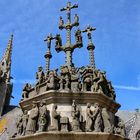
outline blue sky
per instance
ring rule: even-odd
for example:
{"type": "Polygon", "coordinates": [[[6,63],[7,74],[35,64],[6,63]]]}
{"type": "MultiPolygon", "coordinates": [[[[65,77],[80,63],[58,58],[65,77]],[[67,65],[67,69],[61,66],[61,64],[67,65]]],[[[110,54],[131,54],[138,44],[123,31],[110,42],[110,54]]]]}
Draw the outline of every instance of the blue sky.
{"type": "MultiPolygon", "coordinates": [[[[73,16],[76,12],[80,18],[80,28],[85,29],[86,25],[89,24],[97,28],[93,35],[93,40],[96,48],[95,53],[96,67],[107,72],[107,76],[109,80],[111,80],[116,90],[117,97],[117,101],[122,105],[121,109],[126,110],[133,110],[140,107],[140,63],[139,59],[140,53],[140,7],[139,9],[140,1],[138,0],[105,0],[107,1],[99,0],[87,0],[89,1],[81,0],[71,0],[72,3],[78,3],[80,8],[72,11],[73,16]]],[[[45,62],[44,55],[46,51],[47,47],[43,40],[51,32],[54,36],[57,32],[61,34],[63,38],[63,44],[66,40],[65,35],[65,31],[59,31],[58,27],[59,17],[61,14],[66,22],[66,14],[59,11],[60,8],[66,6],[67,0],[13,0],[0,0],[0,54],[1,58],[4,52],[8,42],[10,34],[14,33],[13,49],[12,62],[12,75],[14,78],[14,83],[13,96],[16,98],[11,100],[11,104],[17,105],[21,98],[22,88],[25,82],[35,82],[35,74],[39,65],[41,65],[45,68],[45,62]]],[[[81,49],[76,49],[73,55],[73,60],[76,66],[88,65],[89,61],[88,56],[88,52],[86,48],[87,44],[87,39],[86,35],[83,35],[84,41],[84,47],[81,49]]],[[[51,61],[51,69],[57,68],[65,63],[65,57],[64,53],[57,54],[54,49],[54,44],[52,44],[52,49],[53,57],[51,61]]],[[[74,42],[74,35],[73,40],[74,42]]]]}

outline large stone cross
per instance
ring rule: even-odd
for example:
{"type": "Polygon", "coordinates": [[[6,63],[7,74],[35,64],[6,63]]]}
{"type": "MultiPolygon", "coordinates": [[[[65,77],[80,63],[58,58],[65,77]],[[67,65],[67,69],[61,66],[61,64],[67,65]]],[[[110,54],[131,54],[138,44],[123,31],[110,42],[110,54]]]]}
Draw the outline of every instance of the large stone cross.
{"type": "Polygon", "coordinates": [[[79,24],[79,18],[77,14],[75,14],[74,21],[74,23],[71,23],[71,9],[78,8],[78,5],[76,4],[75,3],[72,7],[71,4],[72,3],[68,2],[67,6],[59,10],[62,11],[67,11],[67,22],[65,25],[63,20],[61,16],[60,18],[59,29],[62,30],[62,29],[66,29],[66,44],[63,46],[56,46],[57,50],[57,52],[64,51],[66,54],[66,64],[64,65],[68,66],[69,70],[71,70],[72,65],[73,67],[72,58],[72,54],[74,50],[74,49],[82,47],[81,46],[81,44],[74,44],[74,46],[71,42],[71,31],[74,26],[78,26],[79,24]]]}

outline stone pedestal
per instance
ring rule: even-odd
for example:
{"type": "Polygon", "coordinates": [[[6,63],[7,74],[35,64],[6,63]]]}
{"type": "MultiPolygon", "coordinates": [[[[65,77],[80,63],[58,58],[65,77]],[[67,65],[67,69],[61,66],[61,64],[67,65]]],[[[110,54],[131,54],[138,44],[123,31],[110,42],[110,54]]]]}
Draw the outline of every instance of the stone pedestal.
{"type": "MultiPolygon", "coordinates": [[[[71,109],[72,101],[74,100],[80,105],[81,109],[81,114],[83,117],[84,122],[86,119],[86,113],[87,103],[93,104],[97,102],[98,103],[99,103],[102,108],[106,108],[107,109],[110,116],[110,119],[113,124],[114,120],[114,115],[117,111],[120,106],[121,105],[117,103],[105,95],[101,93],[93,92],[83,92],[61,91],[50,90],[45,92],[44,92],[33,97],[20,102],[20,106],[22,109],[23,110],[30,110],[32,106],[32,102],[34,101],[39,103],[42,100],[46,100],[47,108],[51,113],[52,111],[53,105],[56,104],[57,104],[58,108],[57,111],[60,112],[61,117],[68,117],[70,122],[72,122],[71,109]]],[[[50,116],[51,118],[51,114],[50,112],[50,116]]]]}
{"type": "Polygon", "coordinates": [[[80,132],[73,133],[75,132],[64,132],[66,133],[60,132],[44,132],[42,133],[37,133],[33,135],[20,137],[11,139],[9,140],[57,140],[55,139],[60,140],[129,140],[129,139],[121,137],[122,136],[116,135],[105,133],[96,133],[98,132],[94,133],[80,132]]]}
{"type": "Polygon", "coordinates": [[[71,107],[72,101],[72,100],[76,100],[78,105],[79,104],[85,106],[89,103],[93,104],[97,102],[98,102],[102,108],[107,108],[107,110],[114,114],[117,112],[121,105],[111,99],[105,95],[101,93],[93,92],[87,92],[89,91],[84,92],[78,91],[80,92],[64,91],[48,90],[50,91],[42,92],[42,93],[29,98],[29,99],[24,100],[20,102],[20,106],[22,109],[23,110],[30,110],[32,106],[32,102],[35,101],[39,103],[42,100],[46,100],[46,104],[48,105],[52,104],[63,105],[61,106],[65,105],[63,106],[70,105],[71,107]]]}

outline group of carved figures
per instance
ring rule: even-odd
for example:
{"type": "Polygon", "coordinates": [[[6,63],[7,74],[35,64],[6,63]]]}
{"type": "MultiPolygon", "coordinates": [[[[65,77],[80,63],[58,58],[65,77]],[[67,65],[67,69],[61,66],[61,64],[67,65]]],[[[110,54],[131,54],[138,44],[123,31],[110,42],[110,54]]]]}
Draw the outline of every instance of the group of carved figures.
{"type": "MultiPolygon", "coordinates": [[[[40,85],[46,83],[46,91],[51,90],[65,90],[75,92],[82,91],[84,92],[89,91],[97,93],[101,93],[106,95],[112,99],[115,100],[116,97],[114,88],[113,87],[111,83],[111,82],[106,79],[106,73],[99,70],[94,70],[90,67],[85,67],[78,69],[72,67],[70,71],[67,66],[61,66],[60,71],[60,75],[59,77],[57,73],[58,69],[54,70],[55,71],[51,70],[46,74],[43,72],[43,68],[40,66],[37,73],[36,74],[36,81],[35,90],[38,95],[39,93],[40,85]]],[[[31,89],[32,89],[31,85],[27,83],[25,86],[24,86],[22,95],[23,99],[29,98],[29,94],[31,89]]]]}
{"type": "Polygon", "coordinates": [[[98,132],[103,132],[117,134],[124,136],[125,136],[125,128],[123,122],[119,117],[115,116],[114,117],[114,121],[111,121],[110,115],[109,114],[106,108],[101,108],[99,104],[95,102],[93,106],[92,107],[90,103],[87,103],[86,116],[86,120],[83,119],[82,110],[81,106],[79,106],[74,100],[72,101],[71,112],[72,121],[71,123],[67,115],[62,117],[60,112],[57,111],[58,106],[54,103],[51,113],[47,108],[46,103],[45,101],[41,101],[38,106],[37,102],[33,102],[32,109],[28,112],[26,109],[23,113],[23,115],[19,116],[17,122],[17,132],[15,136],[19,136],[30,135],[36,133],[47,131],[56,131],[67,132],[71,131],[78,132],[93,132],[91,131],[98,132]]]}
{"type": "MultiPolygon", "coordinates": [[[[61,51],[62,47],[63,47],[62,43],[62,39],[60,35],[61,34],[56,34],[53,38],[52,34],[49,34],[45,40],[43,40],[47,42],[48,49],[52,48],[51,47],[51,41],[55,39],[55,48],[57,52],[61,51]]],[[[76,45],[80,45],[82,48],[82,32],[79,27],[78,30],[75,31],[75,35],[76,45]]],[[[79,23],[74,23],[77,24],[79,23]]],[[[62,27],[61,25],[60,27],[62,27]]],[[[61,20],[61,17],[60,18],[61,20]]]]}

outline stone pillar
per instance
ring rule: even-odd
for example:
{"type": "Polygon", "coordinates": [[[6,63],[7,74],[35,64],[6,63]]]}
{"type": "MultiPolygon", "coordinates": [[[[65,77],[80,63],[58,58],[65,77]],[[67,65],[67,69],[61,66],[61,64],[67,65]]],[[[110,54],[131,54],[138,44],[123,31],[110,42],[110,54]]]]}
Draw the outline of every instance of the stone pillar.
{"type": "Polygon", "coordinates": [[[88,44],[88,47],[87,48],[89,52],[89,58],[90,66],[94,68],[95,70],[95,62],[94,53],[95,45],[94,47],[93,43],[88,44]]]}
{"type": "Polygon", "coordinates": [[[46,62],[46,74],[48,74],[50,67],[50,60],[52,57],[50,50],[47,50],[49,51],[45,54],[46,62]]]}

